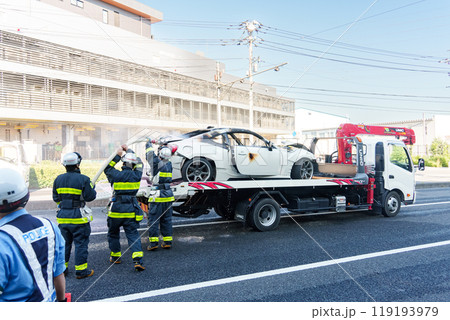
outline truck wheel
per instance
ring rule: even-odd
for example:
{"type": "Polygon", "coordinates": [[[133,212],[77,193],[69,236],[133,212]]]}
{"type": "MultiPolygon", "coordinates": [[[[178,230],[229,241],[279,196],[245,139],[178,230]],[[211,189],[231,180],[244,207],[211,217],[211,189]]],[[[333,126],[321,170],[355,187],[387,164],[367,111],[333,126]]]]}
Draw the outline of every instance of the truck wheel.
{"type": "Polygon", "coordinates": [[[226,220],[233,220],[234,218],[234,214],[235,208],[234,206],[230,207],[226,207],[226,206],[220,203],[219,203],[214,206],[214,211],[221,217],[226,220]]]}
{"type": "Polygon", "coordinates": [[[274,229],[278,226],[280,219],[280,208],[277,202],[270,198],[263,198],[256,203],[252,208],[249,213],[250,224],[259,231],[269,231],[274,229]]]}
{"type": "Polygon", "coordinates": [[[311,179],[313,175],[314,171],[314,167],[313,162],[309,159],[303,158],[305,159],[301,159],[293,165],[291,172],[291,178],[294,179],[311,179]]]}
{"type": "Polygon", "coordinates": [[[398,193],[394,191],[390,191],[386,196],[383,205],[382,210],[382,214],[387,217],[392,217],[396,216],[399,212],[401,207],[401,199],[398,193]]]}
{"type": "Polygon", "coordinates": [[[194,158],[187,161],[183,166],[181,172],[183,181],[194,182],[200,182],[211,181],[214,179],[215,171],[213,167],[209,161],[205,159],[201,158],[194,158]]]}

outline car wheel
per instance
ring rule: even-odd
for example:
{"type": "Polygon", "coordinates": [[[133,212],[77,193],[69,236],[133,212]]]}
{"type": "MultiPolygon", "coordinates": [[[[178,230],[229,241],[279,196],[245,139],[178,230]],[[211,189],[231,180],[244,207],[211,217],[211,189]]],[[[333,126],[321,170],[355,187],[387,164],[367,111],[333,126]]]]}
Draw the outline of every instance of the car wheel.
{"type": "Polygon", "coordinates": [[[394,191],[390,191],[385,197],[382,209],[382,214],[387,217],[392,217],[396,216],[399,212],[401,207],[401,199],[398,193],[394,191]]]}
{"type": "Polygon", "coordinates": [[[191,159],[187,161],[183,166],[181,171],[182,175],[183,181],[193,182],[197,182],[210,181],[214,180],[215,171],[213,167],[209,161],[203,158],[194,158],[196,159],[191,159]]]}
{"type": "Polygon", "coordinates": [[[314,173],[314,166],[313,162],[309,159],[304,158],[306,159],[302,159],[295,163],[293,167],[292,166],[291,177],[293,179],[311,179],[314,173]]]}

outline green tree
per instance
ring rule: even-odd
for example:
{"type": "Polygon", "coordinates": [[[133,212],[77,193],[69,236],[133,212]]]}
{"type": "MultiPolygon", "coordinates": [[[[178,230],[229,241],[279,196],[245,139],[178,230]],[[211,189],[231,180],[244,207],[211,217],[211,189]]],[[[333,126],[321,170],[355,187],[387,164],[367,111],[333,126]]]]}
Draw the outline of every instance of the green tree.
{"type": "Polygon", "coordinates": [[[448,157],[449,155],[449,146],[446,142],[439,138],[435,138],[432,143],[430,149],[431,155],[434,157],[448,157]]]}
{"type": "Polygon", "coordinates": [[[436,164],[432,166],[442,167],[448,167],[449,162],[450,158],[449,149],[449,144],[444,141],[441,139],[438,138],[434,139],[430,148],[431,156],[429,160],[434,163],[436,164]]]}

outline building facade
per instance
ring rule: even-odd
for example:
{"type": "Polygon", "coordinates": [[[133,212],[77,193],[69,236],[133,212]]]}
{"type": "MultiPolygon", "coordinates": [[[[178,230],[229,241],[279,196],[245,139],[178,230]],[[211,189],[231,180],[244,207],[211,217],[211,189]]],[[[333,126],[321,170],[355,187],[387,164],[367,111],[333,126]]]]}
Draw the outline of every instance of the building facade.
{"type": "MultiPolygon", "coordinates": [[[[17,140],[29,145],[30,161],[37,161],[55,158],[54,147],[79,151],[94,158],[106,157],[118,143],[123,143],[129,136],[145,127],[162,133],[173,131],[184,132],[209,126],[236,127],[249,128],[248,86],[239,83],[222,91],[219,111],[217,105],[217,84],[214,80],[217,62],[157,41],[152,39],[151,25],[162,20],[162,13],[133,0],[110,1],[90,0],[17,0],[13,2],[0,0],[0,17],[2,24],[0,35],[0,140],[12,141],[17,140]]],[[[269,137],[293,131],[295,119],[295,104],[293,100],[278,97],[274,89],[260,85],[254,85],[254,130],[269,137]]],[[[224,82],[235,80],[233,76],[224,74],[224,82]]]]}

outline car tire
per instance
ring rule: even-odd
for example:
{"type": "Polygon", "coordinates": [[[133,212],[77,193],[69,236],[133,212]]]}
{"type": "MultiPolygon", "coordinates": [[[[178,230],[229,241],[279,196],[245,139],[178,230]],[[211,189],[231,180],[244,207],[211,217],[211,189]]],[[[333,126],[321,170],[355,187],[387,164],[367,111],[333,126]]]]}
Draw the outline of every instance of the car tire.
{"type": "Polygon", "coordinates": [[[203,158],[194,158],[185,162],[182,168],[181,172],[183,181],[192,182],[198,182],[213,181],[215,177],[215,170],[212,164],[207,160],[203,158]]]}
{"type": "Polygon", "coordinates": [[[308,180],[306,179],[311,179],[314,173],[314,165],[313,163],[310,159],[304,158],[296,162],[293,166],[291,172],[291,178],[294,179],[303,179],[308,180]]]}

